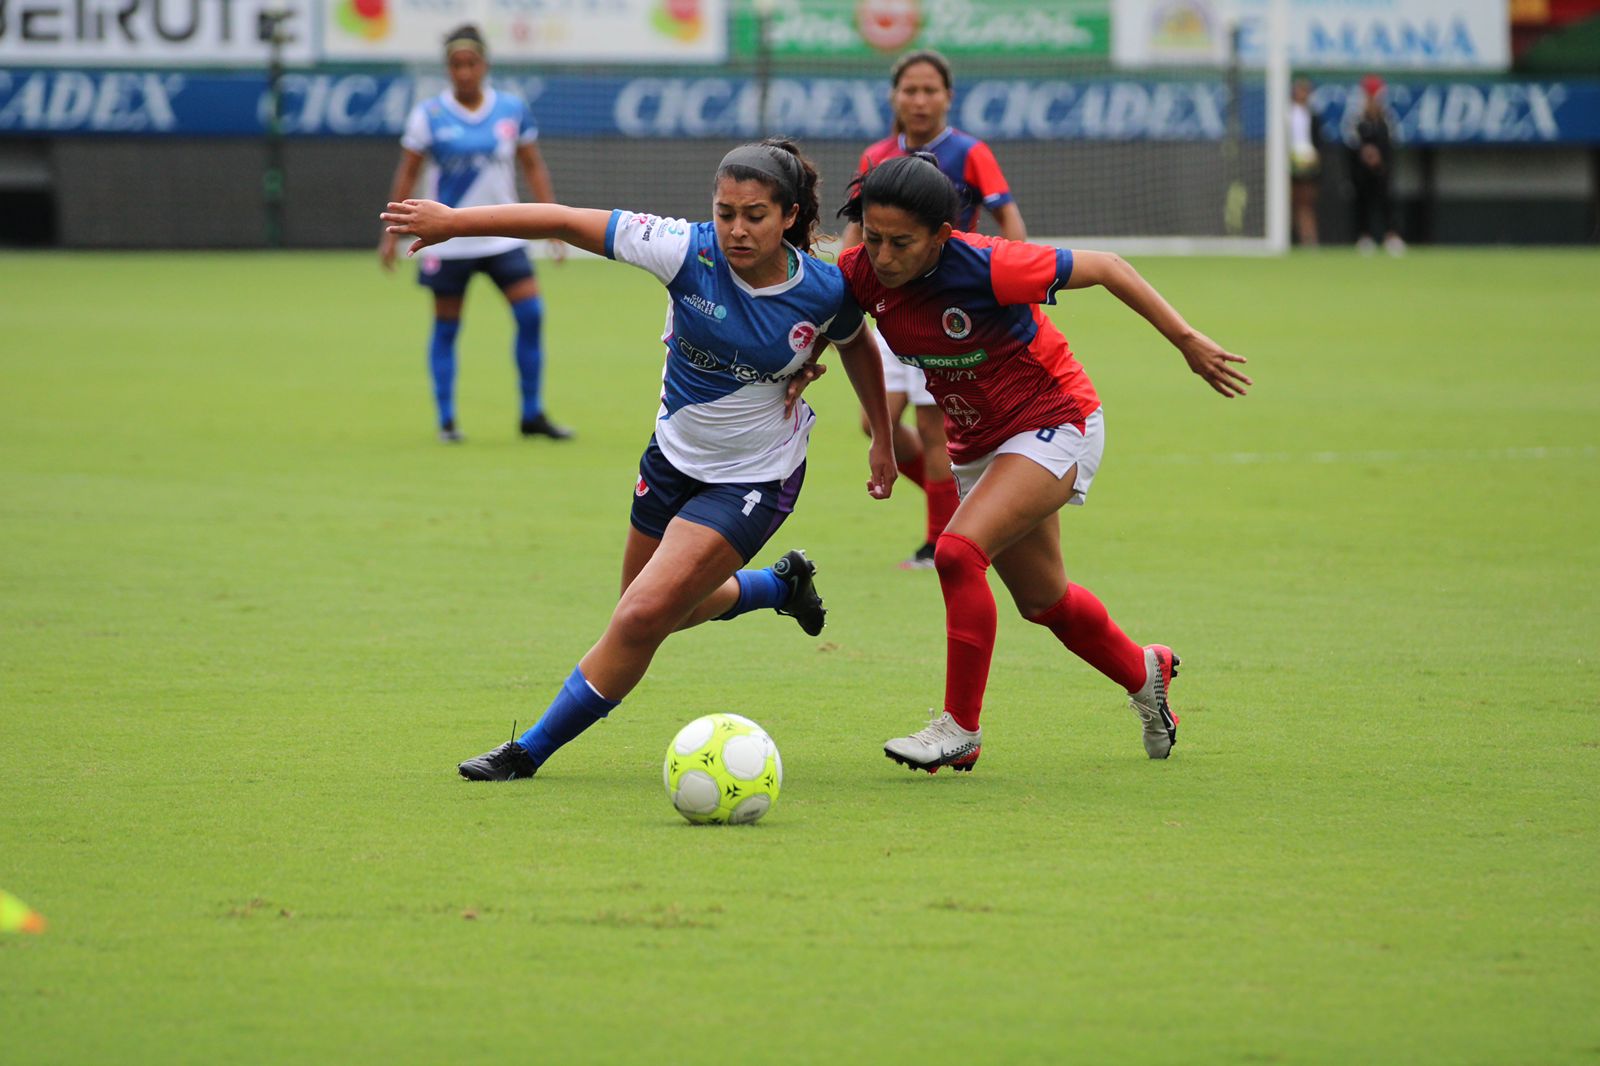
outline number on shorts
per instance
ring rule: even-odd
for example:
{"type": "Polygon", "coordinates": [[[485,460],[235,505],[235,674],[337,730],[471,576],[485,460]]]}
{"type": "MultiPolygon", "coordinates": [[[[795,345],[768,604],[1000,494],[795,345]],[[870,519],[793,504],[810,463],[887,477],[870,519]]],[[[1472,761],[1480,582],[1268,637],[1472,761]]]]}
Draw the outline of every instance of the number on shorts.
{"type": "Polygon", "coordinates": [[[742,513],[747,516],[751,514],[755,506],[760,503],[762,497],[760,491],[756,490],[752,490],[743,497],[745,504],[742,513]]]}
{"type": "Polygon", "coordinates": [[[1040,430],[1036,433],[1036,437],[1043,442],[1047,443],[1053,440],[1056,430],[1052,428],[1050,429],[1044,429],[1040,430]]]}

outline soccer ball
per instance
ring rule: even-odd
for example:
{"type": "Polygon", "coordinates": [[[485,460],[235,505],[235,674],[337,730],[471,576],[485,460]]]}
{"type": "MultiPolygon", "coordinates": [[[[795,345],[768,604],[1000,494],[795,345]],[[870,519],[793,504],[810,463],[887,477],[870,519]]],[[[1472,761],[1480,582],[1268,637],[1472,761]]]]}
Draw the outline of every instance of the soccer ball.
{"type": "Polygon", "coordinates": [[[663,770],[665,787],[676,811],[694,824],[751,824],[764,816],[777,801],[783,777],[782,761],[774,742],[758,724],[737,714],[719,713],[698,718],[681,729],[667,749],[663,770]]]}

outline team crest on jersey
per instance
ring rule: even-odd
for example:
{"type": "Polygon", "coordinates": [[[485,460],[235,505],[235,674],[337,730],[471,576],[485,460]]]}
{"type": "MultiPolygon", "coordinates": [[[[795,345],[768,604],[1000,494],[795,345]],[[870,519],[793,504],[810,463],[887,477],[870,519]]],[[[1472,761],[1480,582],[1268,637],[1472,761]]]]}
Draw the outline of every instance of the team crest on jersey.
{"type": "Polygon", "coordinates": [[[518,123],[515,119],[507,118],[501,120],[495,124],[495,133],[497,141],[514,141],[518,133],[518,123]]]}
{"type": "Polygon", "coordinates": [[[708,247],[702,248],[698,251],[697,256],[698,261],[703,265],[709,267],[714,267],[714,262],[710,257],[712,249],[708,247]]]}
{"type": "Polygon", "coordinates": [[[804,321],[794,324],[788,333],[788,344],[794,352],[801,353],[810,350],[816,339],[818,330],[814,324],[804,321]]]}
{"type": "Polygon", "coordinates": [[[970,335],[972,327],[972,321],[970,315],[959,307],[949,307],[944,310],[941,323],[944,331],[948,337],[957,340],[963,339],[970,335]]]}
{"type": "Polygon", "coordinates": [[[647,494],[649,490],[647,483],[642,474],[637,480],[635,488],[635,493],[636,497],[641,497],[647,494]]]}

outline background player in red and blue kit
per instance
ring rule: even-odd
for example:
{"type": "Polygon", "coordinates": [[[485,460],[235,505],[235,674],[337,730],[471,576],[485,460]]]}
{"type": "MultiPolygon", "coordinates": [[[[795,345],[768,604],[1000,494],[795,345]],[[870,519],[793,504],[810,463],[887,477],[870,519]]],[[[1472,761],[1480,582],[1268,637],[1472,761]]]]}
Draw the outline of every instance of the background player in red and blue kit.
{"type": "MultiPolygon", "coordinates": [[[[428,195],[451,206],[467,207],[518,201],[515,169],[520,168],[536,200],[551,202],[554,198],[550,177],[536,143],[537,129],[524,101],[486,86],[488,64],[484,41],[476,28],[466,24],[451,32],[444,46],[451,87],[435,97],[418,103],[408,118],[390,201],[409,197],[426,162],[428,195]]],[[[516,320],[514,351],[521,391],[520,431],[523,435],[567,439],[571,432],[551,422],[543,409],[542,297],[522,239],[495,236],[457,238],[434,248],[420,261],[418,281],[433,293],[435,316],[428,348],[441,441],[460,442],[454,399],[457,340],[466,290],[474,273],[485,273],[500,288],[516,320]]],[[[391,269],[397,248],[394,234],[384,232],[378,253],[384,269],[391,269]]]]}
{"type": "Polygon", "coordinates": [[[952,230],[956,193],[936,167],[916,157],[882,163],[852,185],[853,197],[841,213],[864,226],[864,244],[843,253],[839,264],[859,305],[875,310],[878,328],[899,356],[918,361],[943,409],[961,503],[936,545],[935,560],[947,609],[947,670],[944,713],[919,732],[887,742],[886,755],[902,764],[934,772],[943,764],[969,770],[981,751],[980,715],[998,620],[986,573],[992,564],[1025,618],[1049,629],[1065,646],[1128,690],[1150,758],[1166,758],[1175,740],[1177,722],[1166,697],[1179,660],[1165,645],[1139,646],[1125,635],[1091,591],[1067,581],[1060,550],[1058,513],[1064,505],[1083,503],[1102,456],[1105,430],[1100,402],[1087,375],[1042,309],[1062,289],[1101,285],[1156,327],[1184,356],[1190,367],[1225,398],[1243,394],[1250,381],[1234,364],[1245,362],[1191,327],[1126,261],[1105,252],[1061,250],[952,230]]]}
{"type": "MultiPolygon", "coordinates": [[[[953,75],[948,61],[936,51],[915,51],[902,56],[892,67],[890,101],[893,124],[890,136],[868,147],[860,160],[857,176],[886,160],[918,152],[927,152],[954,185],[960,206],[953,224],[959,230],[976,231],[981,207],[989,209],[1004,238],[1026,240],[1025,224],[998,163],[986,143],[947,124],[953,97],[953,75]]],[[[958,498],[950,472],[942,416],[919,368],[900,362],[886,345],[881,345],[891,420],[895,422],[896,455],[901,472],[926,492],[926,540],[902,566],[915,569],[933,566],[934,543],[957,506],[958,498]],[[899,424],[907,405],[914,409],[914,427],[899,424]]],[[[842,235],[842,249],[861,243],[861,226],[851,221],[842,235]]]]}
{"type": "Polygon", "coordinates": [[[538,722],[520,737],[459,765],[461,776],[478,781],[530,777],[556,750],[606,715],[637,685],[660,645],[674,630],[767,607],[792,616],[809,635],[821,632],[825,612],[810,579],[815,567],[799,552],[789,552],[770,568],[741,569],[779,528],[799,496],[814,413],[791,386],[822,346],[831,341],[838,347],[858,398],[873,420],[869,493],[887,499],[896,476],[877,353],[838,268],[808,255],[818,217],[817,172],[790,141],[738,147],[724,157],[714,181],[713,221],[696,223],[636,212],[583,210],[557,205],[513,205],[456,210],[424,200],[390,204],[383,216],[394,233],[418,236],[412,251],[457,235],[507,233],[523,237],[555,237],[651,272],[669,293],[661,406],[639,469],[623,563],[623,593],[600,640],[583,656],[538,722]]]}

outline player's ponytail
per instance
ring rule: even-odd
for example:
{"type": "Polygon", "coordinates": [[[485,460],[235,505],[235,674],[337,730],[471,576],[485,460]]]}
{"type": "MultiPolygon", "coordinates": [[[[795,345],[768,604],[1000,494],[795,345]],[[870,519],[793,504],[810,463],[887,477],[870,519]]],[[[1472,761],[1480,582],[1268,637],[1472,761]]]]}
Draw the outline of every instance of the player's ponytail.
{"type": "Polygon", "coordinates": [[[756,144],[743,145],[729,152],[718,167],[714,182],[727,178],[736,181],[759,180],[773,190],[774,200],[785,214],[792,205],[798,208],[795,222],[784,231],[783,238],[802,252],[810,251],[820,216],[819,175],[814,165],[802,155],[796,142],[781,138],[769,138],[756,144]]]}
{"type": "Polygon", "coordinates": [[[873,167],[852,181],[848,189],[846,203],[838,210],[838,216],[854,223],[861,224],[868,203],[902,209],[931,231],[937,231],[946,223],[954,224],[959,203],[955,188],[927,152],[888,160],[873,167]]]}

